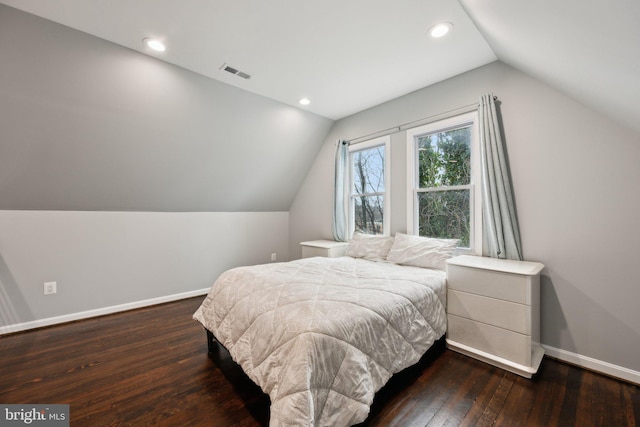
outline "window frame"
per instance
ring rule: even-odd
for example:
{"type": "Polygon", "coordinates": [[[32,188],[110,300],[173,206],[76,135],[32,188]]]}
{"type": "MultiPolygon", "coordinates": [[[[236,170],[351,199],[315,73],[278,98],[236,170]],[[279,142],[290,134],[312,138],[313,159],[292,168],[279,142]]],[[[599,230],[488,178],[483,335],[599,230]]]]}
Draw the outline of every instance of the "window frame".
{"type": "Polygon", "coordinates": [[[482,255],[482,202],[481,179],[480,141],[478,113],[475,109],[474,111],[437,121],[407,130],[407,233],[417,235],[419,229],[418,224],[418,194],[424,192],[459,190],[470,189],[470,241],[469,248],[463,247],[458,247],[456,253],[482,255]],[[471,139],[470,144],[471,160],[471,174],[470,183],[466,185],[421,188],[417,187],[419,167],[418,142],[419,137],[433,134],[466,126],[471,124],[471,139]]]}
{"type": "Polygon", "coordinates": [[[363,195],[383,195],[384,199],[383,218],[383,226],[382,235],[390,236],[390,212],[391,208],[390,195],[390,167],[391,163],[390,159],[391,155],[390,145],[391,139],[390,134],[354,144],[349,144],[348,149],[348,158],[347,179],[348,191],[345,192],[346,204],[348,211],[348,235],[352,237],[355,230],[355,211],[354,198],[363,195]],[[384,147],[384,193],[354,193],[353,154],[362,151],[378,147],[384,147]]]}

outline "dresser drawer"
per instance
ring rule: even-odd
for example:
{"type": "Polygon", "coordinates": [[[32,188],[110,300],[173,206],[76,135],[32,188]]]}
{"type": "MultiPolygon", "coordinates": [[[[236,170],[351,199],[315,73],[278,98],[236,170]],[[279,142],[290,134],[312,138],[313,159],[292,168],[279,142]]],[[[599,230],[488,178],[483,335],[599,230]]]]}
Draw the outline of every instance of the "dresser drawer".
{"type": "Polygon", "coordinates": [[[448,277],[447,281],[449,289],[452,289],[474,294],[522,304],[530,304],[531,286],[531,277],[502,272],[485,270],[452,265],[448,265],[447,269],[448,277]]]}
{"type": "Polygon", "coordinates": [[[459,291],[449,289],[447,299],[447,312],[458,316],[477,321],[527,335],[531,335],[531,307],[526,305],[486,297],[459,291]]]}
{"type": "Polygon", "coordinates": [[[474,348],[525,366],[531,365],[532,358],[531,348],[531,337],[501,328],[471,320],[451,314],[447,315],[448,322],[447,339],[461,343],[474,348]]]}

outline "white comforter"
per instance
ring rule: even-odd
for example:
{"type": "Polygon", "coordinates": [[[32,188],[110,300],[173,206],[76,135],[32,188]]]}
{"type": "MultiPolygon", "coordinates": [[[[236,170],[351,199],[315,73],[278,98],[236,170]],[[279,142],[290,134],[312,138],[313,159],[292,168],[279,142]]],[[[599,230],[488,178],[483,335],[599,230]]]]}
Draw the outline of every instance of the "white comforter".
{"type": "Polygon", "coordinates": [[[383,386],[393,374],[417,362],[435,340],[444,334],[446,327],[445,302],[445,272],[347,257],[335,258],[318,258],[237,268],[224,272],[214,284],[205,300],[194,315],[229,351],[232,357],[271,398],[270,426],[348,426],[366,420],[375,392],[383,386]]]}

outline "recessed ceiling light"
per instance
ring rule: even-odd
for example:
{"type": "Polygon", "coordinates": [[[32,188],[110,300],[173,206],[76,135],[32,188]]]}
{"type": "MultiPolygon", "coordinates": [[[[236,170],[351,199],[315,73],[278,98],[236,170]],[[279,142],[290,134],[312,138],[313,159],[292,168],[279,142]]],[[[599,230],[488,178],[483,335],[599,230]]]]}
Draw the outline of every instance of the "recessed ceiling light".
{"type": "Polygon", "coordinates": [[[299,101],[300,104],[303,105],[309,105],[311,101],[307,98],[301,98],[299,101]]]}
{"type": "Polygon", "coordinates": [[[163,52],[166,50],[166,46],[160,41],[156,39],[148,38],[142,39],[144,44],[151,49],[158,52],[163,52]]]}
{"type": "Polygon", "coordinates": [[[428,30],[428,34],[432,37],[434,38],[438,38],[442,37],[452,30],[453,26],[454,25],[448,22],[442,22],[444,23],[439,23],[433,26],[428,30]]]}

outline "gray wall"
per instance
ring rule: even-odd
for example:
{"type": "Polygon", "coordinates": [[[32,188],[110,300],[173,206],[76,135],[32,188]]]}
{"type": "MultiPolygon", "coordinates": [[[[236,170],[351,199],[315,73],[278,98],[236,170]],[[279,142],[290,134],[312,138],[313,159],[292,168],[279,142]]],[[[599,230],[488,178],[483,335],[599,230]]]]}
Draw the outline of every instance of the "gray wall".
{"type": "Polygon", "coordinates": [[[0,209],[167,211],[287,211],[333,121],[213,80],[89,35],[0,4],[0,177],[0,209]]]}
{"type": "Polygon", "coordinates": [[[288,260],[288,210],[333,121],[218,82],[61,25],[0,4],[0,328],[25,324],[152,299],[176,296],[208,288],[220,272],[232,266],[269,262],[274,252],[279,260],[288,260]],[[58,281],[58,294],[43,296],[43,282],[58,281]]]}
{"type": "MultiPolygon", "coordinates": [[[[636,264],[640,256],[640,223],[637,218],[640,207],[640,135],[591,110],[550,87],[499,62],[496,62],[338,121],[330,133],[290,210],[290,251],[293,258],[300,257],[299,241],[331,237],[332,181],[335,142],[340,138],[349,139],[477,102],[481,93],[492,92],[499,97],[505,137],[512,172],[525,258],[545,263],[542,284],[542,343],[563,352],[568,352],[640,372],[640,311],[637,307],[640,296],[640,276],[636,264]]],[[[406,230],[406,131],[392,134],[391,233],[406,230]]]]}
{"type": "Polygon", "coordinates": [[[204,293],[219,274],[231,267],[269,262],[273,252],[279,261],[288,258],[288,212],[204,212],[182,213],[158,212],[22,211],[0,211],[0,332],[39,326],[48,319],[72,320],[79,313],[92,312],[149,300],[167,300],[204,293]],[[43,282],[57,281],[57,294],[43,295],[43,282]]]}

